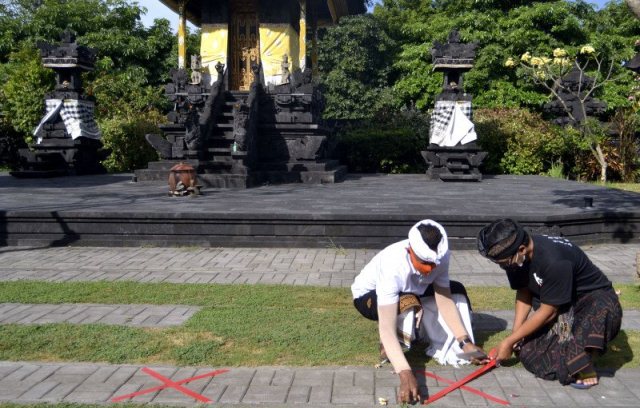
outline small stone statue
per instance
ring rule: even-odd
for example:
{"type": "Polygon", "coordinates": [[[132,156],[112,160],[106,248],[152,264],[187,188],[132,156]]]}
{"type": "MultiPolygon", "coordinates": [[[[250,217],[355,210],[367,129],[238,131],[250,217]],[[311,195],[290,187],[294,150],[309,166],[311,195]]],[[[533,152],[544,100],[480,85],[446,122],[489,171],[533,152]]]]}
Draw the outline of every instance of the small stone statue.
{"type": "Polygon", "coordinates": [[[282,77],[281,84],[289,83],[290,81],[291,73],[289,68],[288,55],[284,53],[283,57],[283,61],[281,65],[282,71],[282,77]]]}
{"type": "Polygon", "coordinates": [[[192,71],[191,76],[191,84],[197,85],[201,83],[202,81],[202,77],[201,68],[202,70],[201,60],[200,56],[196,55],[192,55],[191,58],[191,67],[192,71]]]}

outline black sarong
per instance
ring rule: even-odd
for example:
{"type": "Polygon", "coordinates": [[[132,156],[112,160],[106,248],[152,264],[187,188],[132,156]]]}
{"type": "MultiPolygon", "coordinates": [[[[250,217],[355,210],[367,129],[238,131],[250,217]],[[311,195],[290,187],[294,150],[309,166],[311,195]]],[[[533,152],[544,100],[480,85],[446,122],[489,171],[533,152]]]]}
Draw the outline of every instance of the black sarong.
{"type": "Polygon", "coordinates": [[[548,380],[557,380],[564,385],[573,381],[576,374],[591,364],[591,358],[586,349],[590,349],[604,353],[608,342],[615,338],[620,331],[622,316],[622,310],[618,297],[613,288],[595,290],[582,296],[567,310],[559,310],[560,314],[556,322],[547,326],[525,339],[521,350],[518,356],[526,369],[538,377],[548,380]]]}

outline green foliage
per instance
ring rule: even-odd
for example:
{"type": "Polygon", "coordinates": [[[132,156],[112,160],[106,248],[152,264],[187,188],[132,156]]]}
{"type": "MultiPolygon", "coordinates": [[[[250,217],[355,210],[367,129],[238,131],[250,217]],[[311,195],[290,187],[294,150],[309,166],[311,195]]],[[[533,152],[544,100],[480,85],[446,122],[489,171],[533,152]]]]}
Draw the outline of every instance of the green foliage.
{"type": "Polygon", "coordinates": [[[103,135],[103,143],[106,149],[110,149],[111,155],[102,163],[109,172],[129,172],[135,169],[143,168],[149,161],[157,160],[157,152],[145,141],[144,135],[151,133],[158,133],[157,124],[162,120],[162,116],[156,112],[151,112],[145,115],[141,114],[130,117],[118,116],[98,121],[103,135]]]}
{"type": "MultiPolygon", "coordinates": [[[[640,32],[640,24],[621,1],[609,3],[603,10],[597,11],[585,1],[548,0],[544,1],[524,0],[437,0],[386,0],[373,11],[391,38],[398,44],[393,66],[394,88],[403,102],[415,101],[419,109],[426,109],[433,106],[435,96],[441,91],[442,74],[431,70],[431,48],[434,41],[445,42],[451,29],[458,28],[463,42],[477,41],[478,45],[474,68],[465,76],[465,90],[474,95],[474,104],[478,107],[526,107],[538,110],[549,100],[547,91],[525,81],[503,65],[507,58],[521,55],[528,51],[534,53],[549,53],[557,47],[569,49],[589,42],[601,53],[604,60],[628,60],[634,52],[633,45],[640,32]]],[[[607,84],[600,94],[611,112],[619,106],[625,106],[624,91],[631,83],[630,75],[616,68],[623,77],[620,82],[607,84]]]]}
{"type": "Polygon", "coordinates": [[[363,124],[345,130],[338,136],[337,153],[341,162],[347,164],[350,172],[379,173],[410,173],[420,171],[424,164],[419,154],[419,150],[425,147],[423,142],[408,128],[382,128],[378,126],[367,126],[363,124]]]}
{"type": "Polygon", "coordinates": [[[318,51],[319,67],[321,74],[321,83],[326,101],[324,117],[334,119],[357,119],[372,118],[378,111],[397,104],[392,90],[389,86],[391,62],[395,44],[386,34],[376,19],[369,14],[349,17],[343,17],[337,26],[328,28],[322,35],[318,51]]]}
{"type": "MultiPolygon", "coordinates": [[[[94,48],[98,58],[95,71],[83,75],[85,92],[96,97],[96,118],[103,135],[103,143],[113,152],[104,164],[110,171],[128,171],[145,166],[148,160],[156,158],[156,154],[144,140],[144,133],[158,132],[156,125],[162,121],[160,112],[168,107],[162,93],[163,84],[168,81],[170,70],[177,60],[177,43],[167,20],[159,18],[151,28],[144,28],[139,17],[145,10],[133,2],[125,0],[43,0],[36,2],[25,0],[15,0],[0,8],[0,20],[4,30],[0,38],[0,111],[4,113],[6,125],[21,134],[27,142],[31,142],[31,132],[41,119],[44,109],[43,96],[55,84],[53,71],[42,67],[39,55],[35,47],[37,42],[58,43],[63,30],[70,29],[75,33],[78,44],[94,48]]],[[[193,51],[198,35],[189,35],[188,48],[193,51]]]]}
{"type": "Polygon", "coordinates": [[[549,170],[553,164],[563,163],[569,160],[568,155],[571,148],[571,140],[564,137],[561,130],[545,121],[537,114],[521,109],[483,109],[475,111],[474,118],[480,146],[489,153],[484,165],[487,172],[497,174],[503,173],[512,174],[543,174],[549,170]]]}
{"type": "Polygon", "coordinates": [[[9,55],[9,61],[5,64],[0,65],[0,111],[4,112],[8,125],[25,136],[27,142],[31,142],[31,133],[39,122],[44,110],[43,95],[53,89],[54,79],[54,72],[41,66],[39,52],[26,44],[15,52],[9,55]]]}
{"type": "Polygon", "coordinates": [[[341,162],[347,164],[350,172],[381,173],[415,173],[422,172],[425,166],[424,161],[420,155],[420,151],[425,149],[429,127],[429,117],[412,108],[398,111],[394,110],[379,112],[374,122],[355,122],[341,131],[337,138],[337,145],[336,150],[341,162]]]}

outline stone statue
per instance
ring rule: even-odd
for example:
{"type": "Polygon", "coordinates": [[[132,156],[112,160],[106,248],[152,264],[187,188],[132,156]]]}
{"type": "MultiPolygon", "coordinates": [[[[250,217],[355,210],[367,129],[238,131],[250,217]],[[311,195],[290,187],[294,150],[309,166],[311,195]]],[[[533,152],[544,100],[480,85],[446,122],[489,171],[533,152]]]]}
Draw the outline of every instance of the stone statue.
{"type": "Polygon", "coordinates": [[[191,76],[191,84],[197,85],[201,83],[202,81],[202,75],[201,71],[202,67],[201,63],[201,59],[199,55],[192,55],[191,58],[191,67],[192,71],[191,76]]]}
{"type": "Polygon", "coordinates": [[[639,18],[640,18],[640,0],[626,0],[626,2],[631,11],[639,18]]]}

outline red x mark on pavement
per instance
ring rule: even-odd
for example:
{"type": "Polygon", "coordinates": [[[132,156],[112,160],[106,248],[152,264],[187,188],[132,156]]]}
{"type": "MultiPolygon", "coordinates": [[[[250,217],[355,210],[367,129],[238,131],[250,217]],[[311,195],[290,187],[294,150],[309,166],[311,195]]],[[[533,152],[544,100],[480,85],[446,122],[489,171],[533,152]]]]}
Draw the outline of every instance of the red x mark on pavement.
{"type": "Polygon", "coordinates": [[[214,371],[197,376],[185,379],[175,382],[163,376],[150,368],[144,367],[141,371],[163,382],[165,384],[151,388],[113,398],[111,402],[119,402],[123,400],[132,398],[137,396],[154,392],[168,388],[173,388],[201,402],[206,403],[212,402],[211,400],[181,385],[187,383],[200,379],[208,377],[214,377],[217,375],[225,373],[229,371],[224,369],[214,371]]]}
{"type": "MultiPolygon", "coordinates": [[[[509,405],[509,402],[485,393],[477,389],[464,385],[459,388],[465,390],[480,396],[488,400],[504,405],[509,405]]],[[[449,384],[453,384],[455,381],[444,378],[437,375],[433,373],[426,371],[421,372],[426,376],[430,377],[442,382],[449,384]]]]}

